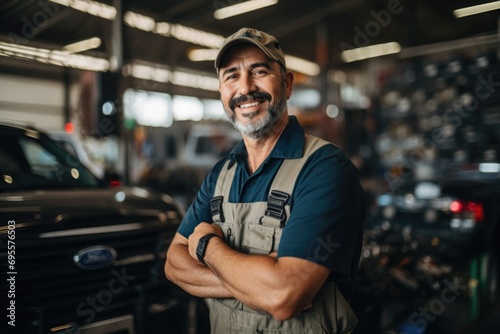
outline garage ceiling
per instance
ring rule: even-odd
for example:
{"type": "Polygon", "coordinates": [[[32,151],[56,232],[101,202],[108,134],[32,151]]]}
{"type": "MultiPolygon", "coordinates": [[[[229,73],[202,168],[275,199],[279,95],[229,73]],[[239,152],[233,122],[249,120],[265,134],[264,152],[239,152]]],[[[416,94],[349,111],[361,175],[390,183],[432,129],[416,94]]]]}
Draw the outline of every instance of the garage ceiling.
{"type": "MultiPolygon", "coordinates": [[[[342,45],[359,46],[364,43],[375,44],[396,41],[404,48],[456,40],[476,36],[497,34],[499,10],[459,19],[451,13],[455,9],[480,3],[485,1],[387,0],[308,0],[281,0],[275,5],[223,20],[215,20],[213,10],[242,1],[232,0],[122,0],[123,12],[131,11],[151,17],[157,22],[167,22],[226,36],[243,26],[254,27],[275,35],[280,41],[285,53],[312,61],[324,60],[325,68],[341,68],[346,65],[342,63],[339,56],[342,45]]],[[[97,36],[104,42],[100,47],[85,54],[108,59],[111,53],[111,21],[45,0],[0,0],[0,39],[5,42],[56,49],[71,43],[97,36]]],[[[201,46],[130,27],[123,26],[123,51],[124,61],[140,60],[190,69],[214,75],[212,62],[194,62],[187,60],[187,51],[201,46]]],[[[100,0],[104,4],[113,5],[113,0],[100,0]]],[[[0,70],[9,70],[3,61],[0,65],[0,70]]]]}

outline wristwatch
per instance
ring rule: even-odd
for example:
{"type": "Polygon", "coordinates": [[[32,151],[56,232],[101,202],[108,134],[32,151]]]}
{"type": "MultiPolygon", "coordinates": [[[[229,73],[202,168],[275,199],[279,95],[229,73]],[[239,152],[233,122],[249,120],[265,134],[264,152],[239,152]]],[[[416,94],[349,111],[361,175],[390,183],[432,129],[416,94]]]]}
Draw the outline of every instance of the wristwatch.
{"type": "Polygon", "coordinates": [[[210,233],[200,238],[197,246],[196,253],[198,259],[201,263],[206,264],[204,260],[204,258],[208,242],[212,237],[218,237],[218,235],[213,233],[210,233]]]}

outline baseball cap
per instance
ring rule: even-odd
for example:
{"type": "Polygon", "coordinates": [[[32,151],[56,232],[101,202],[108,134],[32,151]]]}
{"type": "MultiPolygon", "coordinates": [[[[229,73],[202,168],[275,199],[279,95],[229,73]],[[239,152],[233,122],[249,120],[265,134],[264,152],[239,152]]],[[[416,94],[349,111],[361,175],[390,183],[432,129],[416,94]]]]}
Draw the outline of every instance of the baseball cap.
{"type": "Polygon", "coordinates": [[[241,28],[240,30],[226,38],[223,43],[219,51],[215,60],[215,69],[219,70],[224,53],[232,46],[243,43],[247,43],[255,45],[261,49],[269,58],[278,62],[284,68],[286,68],[285,59],[279,43],[276,38],[264,32],[251,28],[241,28]]]}

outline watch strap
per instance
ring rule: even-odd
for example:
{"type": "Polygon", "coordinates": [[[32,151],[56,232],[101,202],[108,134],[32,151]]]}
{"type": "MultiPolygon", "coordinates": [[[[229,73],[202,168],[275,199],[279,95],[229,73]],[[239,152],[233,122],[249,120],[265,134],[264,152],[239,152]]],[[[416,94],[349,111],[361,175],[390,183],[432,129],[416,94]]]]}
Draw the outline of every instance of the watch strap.
{"type": "Polygon", "coordinates": [[[212,238],[214,237],[218,237],[218,235],[214,233],[210,233],[200,238],[197,246],[196,253],[198,259],[201,263],[206,264],[204,260],[206,249],[208,245],[208,241],[212,238]]]}

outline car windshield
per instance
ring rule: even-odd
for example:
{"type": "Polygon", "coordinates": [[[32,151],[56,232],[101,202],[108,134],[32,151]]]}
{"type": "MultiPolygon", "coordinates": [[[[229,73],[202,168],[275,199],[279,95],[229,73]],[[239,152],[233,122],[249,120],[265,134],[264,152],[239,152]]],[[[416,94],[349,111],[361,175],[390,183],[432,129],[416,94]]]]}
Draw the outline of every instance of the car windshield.
{"type": "Polygon", "coordinates": [[[38,131],[6,128],[2,128],[0,132],[0,191],[8,191],[26,189],[71,188],[93,188],[101,186],[102,182],[89,172],[74,156],[63,149],[53,140],[38,131]]]}

